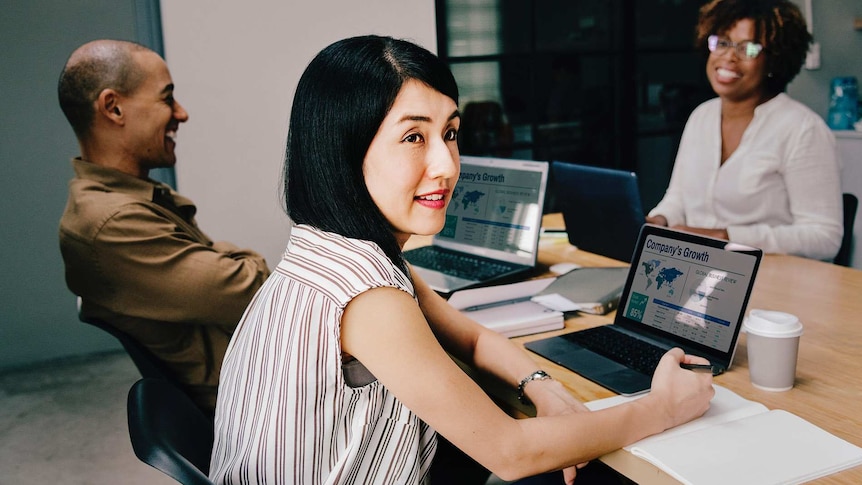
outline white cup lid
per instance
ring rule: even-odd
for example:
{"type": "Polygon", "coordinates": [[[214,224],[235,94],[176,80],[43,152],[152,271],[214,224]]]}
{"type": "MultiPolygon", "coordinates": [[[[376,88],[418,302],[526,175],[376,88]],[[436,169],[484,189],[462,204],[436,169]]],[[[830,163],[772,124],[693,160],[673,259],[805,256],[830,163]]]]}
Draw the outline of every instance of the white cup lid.
{"type": "Polygon", "coordinates": [[[803,332],[803,325],[796,316],[788,313],[776,311],[758,309],[754,309],[749,312],[749,316],[744,320],[744,330],[748,333],[768,337],[785,338],[801,336],[803,332]]]}

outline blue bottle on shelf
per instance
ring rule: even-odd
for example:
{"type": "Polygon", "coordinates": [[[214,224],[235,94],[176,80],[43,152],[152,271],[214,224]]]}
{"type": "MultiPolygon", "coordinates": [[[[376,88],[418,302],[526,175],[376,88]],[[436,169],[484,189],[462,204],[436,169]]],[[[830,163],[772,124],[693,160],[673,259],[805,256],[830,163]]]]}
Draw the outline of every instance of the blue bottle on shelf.
{"type": "Polygon", "coordinates": [[[827,122],[828,126],[835,130],[853,130],[858,116],[858,86],[856,77],[836,77],[831,80],[830,97],[830,103],[827,122]]]}

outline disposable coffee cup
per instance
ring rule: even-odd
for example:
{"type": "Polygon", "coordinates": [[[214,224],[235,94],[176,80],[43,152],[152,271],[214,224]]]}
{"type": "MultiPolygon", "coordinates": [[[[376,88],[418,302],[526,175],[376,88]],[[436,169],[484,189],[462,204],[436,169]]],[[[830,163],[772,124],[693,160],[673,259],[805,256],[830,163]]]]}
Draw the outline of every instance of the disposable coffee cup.
{"type": "Polygon", "coordinates": [[[748,363],[751,383],[757,388],[769,391],[786,391],[793,387],[795,380],[799,341],[804,328],[797,317],[791,314],[777,311],[755,309],[750,311],[744,323],[744,329],[747,334],[748,363]]]}

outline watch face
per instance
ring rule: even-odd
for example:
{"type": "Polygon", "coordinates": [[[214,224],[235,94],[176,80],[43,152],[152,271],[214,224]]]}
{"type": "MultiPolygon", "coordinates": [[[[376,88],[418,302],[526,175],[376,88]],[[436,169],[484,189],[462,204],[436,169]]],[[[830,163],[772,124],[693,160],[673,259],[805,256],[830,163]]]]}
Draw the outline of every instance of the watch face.
{"type": "Polygon", "coordinates": [[[524,389],[527,383],[536,380],[543,380],[552,379],[552,377],[543,370],[538,370],[526,377],[519,383],[518,390],[518,400],[525,404],[529,404],[529,401],[526,397],[524,393],[524,389]]]}

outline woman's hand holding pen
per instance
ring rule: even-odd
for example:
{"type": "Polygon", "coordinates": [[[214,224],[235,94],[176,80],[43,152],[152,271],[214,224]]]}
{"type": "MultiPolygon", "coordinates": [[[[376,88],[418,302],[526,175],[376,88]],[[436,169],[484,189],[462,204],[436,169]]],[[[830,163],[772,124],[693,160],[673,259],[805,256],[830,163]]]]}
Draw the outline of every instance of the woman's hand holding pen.
{"type": "Polygon", "coordinates": [[[654,400],[658,402],[659,410],[664,413],[666,425],[665,429],[682,424],[700,416],[709,408],[709,404],[715,392],[711,372],[692,372],[692,370],[682,368],[680,364],[690,364],[709,365],[708,361],[703,358],[685,354],[680,348],[674,348],[667,352],[661,360],[654,374],[650,394],[643,399],[654,400]]]}

